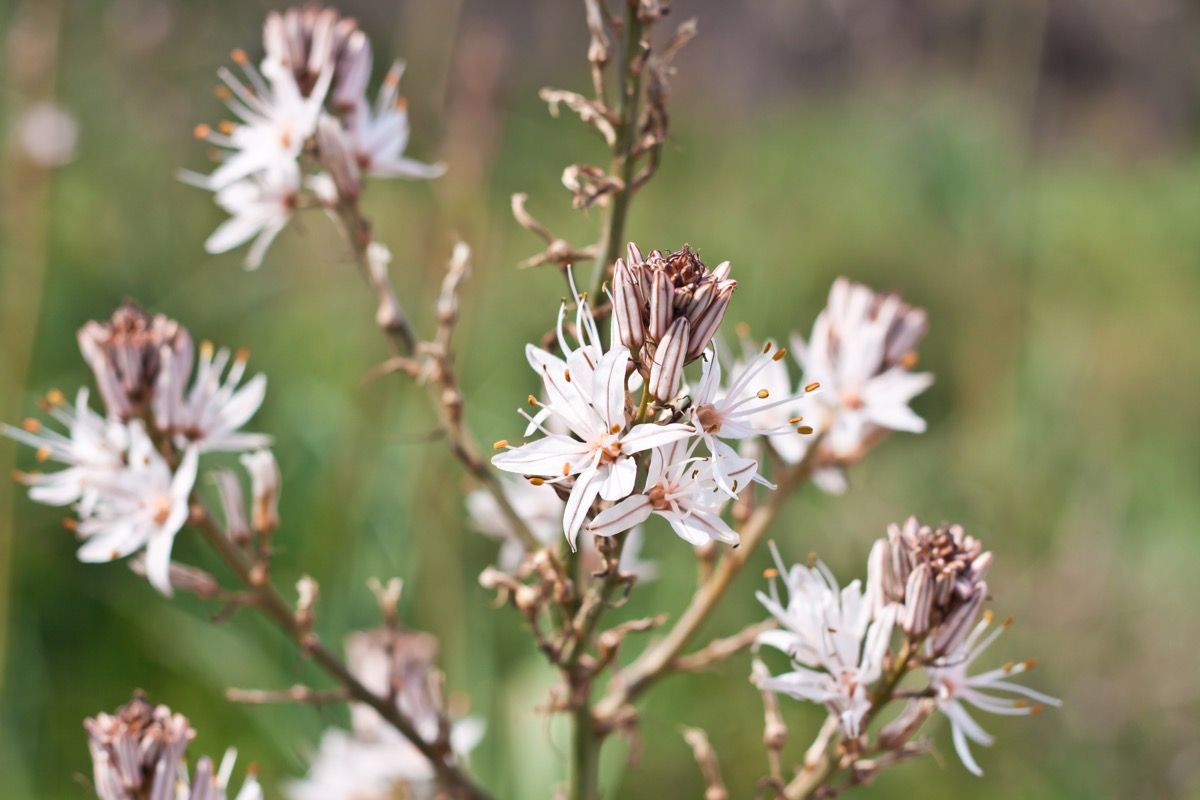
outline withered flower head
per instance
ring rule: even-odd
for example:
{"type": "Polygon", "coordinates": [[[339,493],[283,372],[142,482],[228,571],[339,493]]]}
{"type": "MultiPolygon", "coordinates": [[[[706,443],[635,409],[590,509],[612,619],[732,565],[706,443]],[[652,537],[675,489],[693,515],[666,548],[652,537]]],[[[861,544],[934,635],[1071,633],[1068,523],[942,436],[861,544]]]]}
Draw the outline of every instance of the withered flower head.
{"type": "Polygon", "coordinates": [[[127,300],[113,314],[108,322],[89,321],[79,331],[77,337],[82,354],[94,373],[98,387],[110,415],[125,420],[145,413],[149,409],[166,360],[175,366],[190,370],[193,350],[190,334],[181,324],[163,315],[149,315],[133,302],[127,300]]]}
{"type": "MultiPolygon", "coordinates": [[[[446,720],[441,689],[441,674],[437,668],[438,641],[432,634],[386,627],[353,633],[345,641],[349,669],[364,685],[379,694],[395,697],[396,706],[409,717],[423,736],[433,740],[442,734],[446,720]]],[[[378,737],[386,724],[373,709],[361,704],[354,704],[351,709],[354,734],[367,739],[378,737]]]]}
{"type": "Polygon", "coordinates": [[[659,400],[669,400],[679,388],[683,366],[699,357],[711,341],[727,310],[736,282],[729,278],[730,264],[725,261],[710,271],[691,247],[686,245],[679,251],[665,255],[655,250],[645,259],[637,246],[630,243],[627,261],[619,260],[615,263],[612,292],[615,323],[620,341],[629,348],[644,377],[650,378],[653,371],[652,391],[659,400]],[[660,345],[666,345],[661,358],[659,354],[660,345]]]}
{"type": "Polygon", "coordinates": [[[161,705],[156,707],[150,704],[142,693],[137,692],[131,701],[113,714],[102,713],[84,721],[93,763],[95,787],[100,800],[136,800],[173,797],[183,755],[195,733],[186,718],[161,705]]]}
{"type": "Polygon", "coordinates": [[[903,605],[898,621],[907,634],[914,637],[929,637],[934,651],[939,654],[953,649],[972,627],[980,612],[988,589],[984,579],[992,561],[992,553],[984,550],[981,542],[966,534],[960,525],[942,525],[936,528],[923,524],[915,517],[911,517],[902,525],[889,525],[886,539],[878,541],[872,551],[872,572],[881,600],[903,605]]]}
{"type": "Polygon", "coordinates": [[[354,18],[341,16],[335,9],[308,5],[269,13],[264,26],[264,45],[268,59],[274,61],[291,70],[302,93],[307,96],[312,92],[324,70],[333,69],[331,97],[334,106],[343,109],[352,108],[363,95],[370,76],[372,56],[369,42],[354,18]]]}

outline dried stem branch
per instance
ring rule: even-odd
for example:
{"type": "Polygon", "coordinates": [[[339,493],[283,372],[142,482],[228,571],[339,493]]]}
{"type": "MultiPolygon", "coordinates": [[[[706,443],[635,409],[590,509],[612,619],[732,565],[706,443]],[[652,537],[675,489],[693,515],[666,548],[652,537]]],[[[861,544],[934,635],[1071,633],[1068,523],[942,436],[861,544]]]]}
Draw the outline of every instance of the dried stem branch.
{"type": "Polygon", "coordinates": [[[300,684],[281,690],[246,689],[232,688],[227,689],[225,695],[228,700],[235,703],[253,705],[262,705],[284,703],[301,703],[318,705],[345,702],[352,698],[345,688],[330,690],[319,690],[300,684]]]}
{"type": "Polygon", "coordinates": [[[683,735],[685,740],[692,749],[694,757],[704,778],[706,790],[703,796],[704,800],[728,800],[729,794],[723,782],[716,753],[712,747],[704,731],[698,728],[684,728],[683,735]]]}
{"type": "Polygon", "coordinates": [[[455,761],[453,753],[446,743],[430,743],[420,735],[412,721],[391,701],[374,693],[357,679],[344,664],[297,615],[264,574],[256,569],[202,504],[193,503],[190,521],[202,534],[207,542],[246,587],[256,606],[308,656],[339,684],[352,699],[369,706],[416,747],[430,763],[440,784],[454,797],[469,800],[489,800],[489,795],[472,781],[455,761]]]}
{"type": "Polygon", "coordinates": [[[679,672],[695,672],[706,669],[752,645],[760,633],[778,627],[775,619],[768,619],[750,625],[733,635],[713,640],[695,652],[677,657],[670,663],[669,670],[679,672]]]}

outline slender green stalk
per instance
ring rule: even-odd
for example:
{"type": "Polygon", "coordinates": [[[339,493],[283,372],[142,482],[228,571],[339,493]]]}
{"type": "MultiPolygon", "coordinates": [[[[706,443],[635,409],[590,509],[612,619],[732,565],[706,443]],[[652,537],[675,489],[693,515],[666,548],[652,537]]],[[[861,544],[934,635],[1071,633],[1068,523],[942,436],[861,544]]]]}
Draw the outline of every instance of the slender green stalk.
{"type": "Polygon", "coordinates": [[[598,297],[607,278],[609,269],[619,255],[630,204],[634,192],[635,160],[633,152],[637,142],[642,71],[641,65],[637,63],[643,56],[643,23],[638,15],[637,2],[633,1],[629,5],[623,40],[620,44],[618,113],[617,136],[609,173],[622,181],[622,188],[611,195],[598,248],[592,283],[592,296],[598,297]]]}

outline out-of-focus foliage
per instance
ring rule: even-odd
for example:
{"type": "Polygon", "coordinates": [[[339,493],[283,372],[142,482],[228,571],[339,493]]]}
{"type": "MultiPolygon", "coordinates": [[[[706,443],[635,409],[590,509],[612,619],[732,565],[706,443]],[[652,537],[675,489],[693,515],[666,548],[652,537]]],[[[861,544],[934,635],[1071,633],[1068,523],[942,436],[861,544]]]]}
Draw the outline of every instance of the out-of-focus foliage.
{"type": "MultiPolygon", "coordinates": [[[[629,234],[646,248],[693,243],[710,262],[731,258],[739,285],[730,316],[766,337],[808,328],[837,274],[898,291],[929,309],[932,325],[921,358],[939,381],[915,406],[931,423],[926,436],[896,436],[852,474],[852,493],[839,499],[808,490],[795,500],[773,537],[791,559],[816,551],[845,579],[862,571],[868,543],[907,514],[960,521],[994,550],[993,607],[1018,623],[995,650],[996,661],[1038,655],[1037,686],[1065,699],[1064,709],[1029,720],[987,719],[998,745],[977,753],[987,776],[976,780],[957,764],[941,727],[936,757],[889,771],[864,797],[1186,797],[1200,792],[1200,627],[1194,571],[1200,557],[1200,315],[1200,150],[1114,150],[1078,133],[1032,148],[1028,108],[951,72],[888,80],[873,72],[810,95],[785,94],[759,103],[720,93],[708,97],[686,71],[755,73],[755,54],[733,50],[702,18],[702,35],[680,61],[674,139],[660,174],[636,204],[629,234]]],[[[87,378],[74,349],[74,330],[130,295],[187,323],[198,337],[253,348],[252,365],[271,376],[267,402],[254,428],[273,433],[284,478],[276,573],[286,584],[307,571],[323,586],[317,626],[328,637],[374,623],[368,576],[404,576],[406,622],[441,634],[449,683],[490,726],[472,764],[499,797],[543,797],[561,775],[566,732],[530,710],[544,700],[550,676],[509,611],[495,611],[474,579],[495,549],[464,522],[458,466],[428,434],[433,423],[419,391],[400,379],[362,380],[386,352],[371,325],[371,300],[325,218],[303,216],[283,235],[259,272],[245,275],[236,256],[206,257],[200,244],[220,217],[207,196],[171,180],[176,166],[203,166],[203,146],[189,138],[190,127],[219,113],[207,89],[228,47],[252,45],[265,4],[67,3],[57,55],[59,101],[80,119],[76,160],[53,175],[43,207],[45,262],[0,241],[3,272],[46,269],[28,375],[13,375],[17,297],[4,298],[4,409],[19,419],[49,387],[72,389],[87,378]]],[[[563,284],[549,269],[517,273],[512,265],[539,245],[507,218],[508,194],[528,190],[531,210],[559,232],[587,242],[598,220],[573,213],[557,178],[564,164],[598,156],[598,144],[569,120],[550,120],[532,98],[540,84],[586,85],[580,13],[509,3],[502,27],[470,3],[460,20],[447,4],[407,2],[399,11],[360,9],[379,50],[409,56],[416,155],[446,158],[451,174],[433,185],[376,183],[366,201],[381,237],[394,251],[398,286],[418,325],[428,325],[441,266],[456,235],[476,250],[458,343],[470,421],[487,441],[519,433],[513,410],[532,387],[520,346],[550,325],[563,284]],[[564,42],[524,64],[519,46],[557,20],[572,25],[564,42]]],[[[309,707],[243,708],[222,701],[225,686],[283,686],[322,678],[265,625],[244,612],[217,628],[206,622],[216,611],[184,598],[168,604],[122,565],[80,565],[54,511],[16,499],[0,526],[12,559],[0,585],[9,598],[0,704],[0,798],[87,797],[83,717],[124,701],[135,686],[190,716],[199,733],[193,753],[217,753],[229,743],[260,764],[269,792],[302,767],[321,729],[342,715],[309,707]]],[[[698,796],[701,784],[678,726],[707,728],[736,797],[749,797],[762,765],[760,710],[743,654],[714,673],[671,679],[645,705],[640,739],[605,754],[609,786],[630,748],[636,756],[615,797],[698,796]]],[[[639,591],[628,614],[680,610],[694,583],[693,557],[666,529],[651,525],[647,545],[664,577],[639,591]]],[[[765,551],[740,581],[707,633],[728,633],[761,613],[753,598],[765,551]]],[[[795,760],[820,721],[813,709],[789,707],[795,760]]],[[[185,558],[211,563],[186,535],[176,545],[185,558]]],[[[28,455],[3,442],[0,458],[26,466],[28,455]]],[[[23,98],[5,93],[5,127],[23,98]]],[[[0,9],[5,33],[20,9],[0,9]]],[[[4,204],[35,202],[5,191],[4,204]]]]}

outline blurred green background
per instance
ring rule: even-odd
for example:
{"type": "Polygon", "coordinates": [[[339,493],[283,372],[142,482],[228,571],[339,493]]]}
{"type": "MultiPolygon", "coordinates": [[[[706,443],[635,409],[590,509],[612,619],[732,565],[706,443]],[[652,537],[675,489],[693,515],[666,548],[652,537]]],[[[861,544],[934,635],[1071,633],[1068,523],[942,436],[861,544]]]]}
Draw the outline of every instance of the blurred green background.
{"type": "MultiPolygon", "coordinates": [[[[709,263],[731,259],[739,286],[730,315],[766,337],[807,330],[838,274],[899,291],[931,313],[922,362],[939,380],[914,406],[931,424],[927,435],[894,437],[854,472],[848,496],[802,492],[773,533],[786,557],[819,553],[844,580],[862,574],[869,541],[905,515],[960,521],[995,551],[994,608],[1018,622],[989,655],[996,662],[1038,656],[1031,683],[1064,699],[1063,709],[1031,719],[980,717],[999,743],[976,752],[987,776],[976,780],[959,765],[940,721],[935,757],[888,771],[864,797],[1200,797],[1200,593],[1194,577],[1200,558],[1200,169],[1196,9],[1181,2],[859,2],[675,2],[676,18],[698,13],[702,35],[681,55],[673,100],[674,134],[660,174],[635,203],[629,234],[646,248],[695,244],[709,263]]],[[[222,217],[207,195],[173,180],[174,169],[206,167],[192,125],[222,118],[210,89],[232,46],[256,51],[264,3],[8,1],[0,9],[3,154],[0,410],[15,422],[52,386],[71,391],[88,378],[74,345],[75,328],[129,296],[185,322],[197,337],[253,349],[252,366],[270,375],[268,399],[252,428],[272,433],[285,479],[276,576],[285,585],[310,572],[323,587],[317,627],[329,639],[376,622],[367,577],[404,577],[406,622],[440,634],[449,682],[489,724],[471,765],[500,798],[547,798],[562,775],[567,731],[535,712],[553,679],[508,609],[496,610],[475,579],[496,549],[465,522],[460,468],[428,434],[434,424],[421,392],[402,380],[363,381],[386,352],[371,323],[371,300],[327,220],[315,215],[294,222],[255,274],[240,269],[241,253],[206,257],[201,242],[222,217]],[[74,160],[54,172],[31,166],[15,134],[22,111],[50,97],[76,117],[80,135],[74,160]]],[[[527,190],[532,213],[580,245],[593,239],[600,215],[573,212],[557,178],[569,162],[602,162],[602,145],[572,119],[550,119],[535,97],[544,84],[585,89],[583,10],[574,3],[411,2],[345,4],[373,37],[380,72],[392,54],[405,56],[416,158],[445,158],[451,173],[433,185],[377,181],[366,199],[410,312],[426,332],[442,265],[456,236],[475,247],[458,345],[470,421],[485,442],[518,432],[514,411],[533,384],[520,347],[549,327],[563,288],[552,270],[514,270],[540,243],[510,221],[508,195],[527,190]]],[[[282,778],[300,773],[324,726],[345,722],[341,710],[228,705],[223,688],[326,684],[272,629],[246,612],[219,627],[208,623],[217,610],[184,597],[168,603],[122,565],[82,566],[56,510],[32,505],[13,484],[0,489],[0,797],[88,797],[82,717],[120,705],[137,686],[189,716],[200,733],[191,752],[216,754],[229,744],[260,765],[271,797],[282,778]]],[[[715,672],[669,680],[646,701],[635,758],[612,797],[699,797],[702,783],[678,729],[691,724],[709,731],[734,797],[748,797],[762,772],[761,712],[743,653],[715,672]]],[[[661,525],[647,539],[664,577],[638,590],[625,615],[680,610],[694,583],[693,555],[661,525]]],[[[754,600],[763,551],[705,632],[726,635],[761,614],[754,600]]],[[[818,710],[787,704],[795,761],[820,722],[818,710]]],[[[176,546],[181,559],[217,567],[186,534],[176,546]]],[[[609,788],[630,748],[617,743],[605,752],[609,788]]],[[[0,461],[28,467],[31,454],[3,441],[0,461]]]]}

